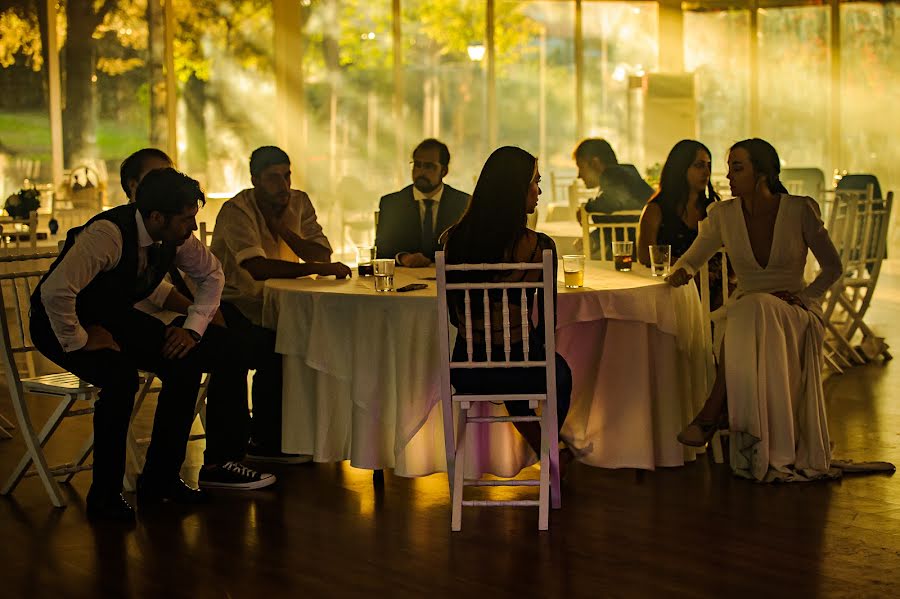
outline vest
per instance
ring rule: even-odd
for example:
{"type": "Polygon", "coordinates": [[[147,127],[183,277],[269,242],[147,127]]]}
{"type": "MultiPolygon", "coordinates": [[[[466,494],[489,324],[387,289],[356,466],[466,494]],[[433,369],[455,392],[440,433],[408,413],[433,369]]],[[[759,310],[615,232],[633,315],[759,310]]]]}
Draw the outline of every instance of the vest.
{"type": "Polygon", "coordinates": [[[162,244],[155,258],[148,252],[147,270],[139,277],[138,270],[138,234],[135,214],[137,209],[134,203],[117,207],[96,215],[81,227],[71,229],[60,254],[43,277],[31,296],[32,318],[46,315],[41,298],[41,289],[46,279],[59,265],[72,247],[78,234],[92,223],[103,220],[110,221],[119,228],[123,239],[122,255],[117,265],[111,270],[99,273],[76,297],[76,313],[82,325],[100,322],[106,316],[133,308],[134,304],[150,295],[162,281],[167,271],[173,266],[178,247],[175,243],[162,244]]]}

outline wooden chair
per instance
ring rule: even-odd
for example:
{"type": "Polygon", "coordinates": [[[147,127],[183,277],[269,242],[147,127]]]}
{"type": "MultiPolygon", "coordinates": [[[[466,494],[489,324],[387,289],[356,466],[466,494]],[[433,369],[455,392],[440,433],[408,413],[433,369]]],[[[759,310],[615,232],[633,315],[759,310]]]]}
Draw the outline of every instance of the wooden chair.
{"type": "MultiPolygon", "coordinates": [[[[561,506],[559,470],[555,358],[555,308],[552,299],[556,282],[553,276],[552,251],[544,250],[542,263],[486,264],[446,264],[444,252],[436,252],[436,267],[438,294],[438,325],[441,361],[440,380],[441,400],[452,508],[451,529],[461,530],[462,506],[535,506],[539,508],[538,529],[547,530],[551,500],[555,510],[561,506]],[[468,479],[464,478],[467,429],[469,423],[526,422],[541,422],[540,480],[505,479],[499,480],[468,479]],[[541,367],[546,371],[546,393],[485,395],[457,394],[451,386],[450,374],[453,369],[502,369],[511,367],[541,367]],[[528,347],[528,324],[531,317],[526,296],[526,289],[535,289],[544,296],[545,360],[530,360],[526,348],[523,361],[510,361],[510,320],[509,293],[521,292],[521,315],[523,346],[528,347]],[[473,361],[471,298],[473,292],[484,297],[489,290],[499,290],[502,295],[505,360],[492,360],[490,325],[485,329],[486,362],[473,361]],[[447,295],[449,291],[465,292],[465,324],[468,360],[464,362],[451,362],[450,332],[447,295]],[[447,272],[474,271],[500,272],[515,270],[542,270],[542,280],[537,282],[473,283],[447,283],[447,272]],[[539,486],[539,499],[502,501],[463,500],[465,486],[539,486]],[[469,411],[476,402],[527,401],[532,409],[542,404],[542,416],[469,416],[469,411]],[[458,410],[454,435],[454,405],[458,410]]],[[[490,302],[483,302],[485,322],[491,323],[490,302]]]]}
{"type": "MultiPolygon", "coordinates": [[[[717,254],[721,257],[720,266],[721,270],[720,274],[721,280],[723,305],[714,311],[710,311],[711,303],[710,275],[708,262],[703,265],[700,270],[700,299],[704,317],[703,321],[704,333],[708,338],[712,338],[712,326],[720,322],[725,316],[727,305],[733,300],[730,296],[727,255],[723,247],[717,254]]],[[[728,431],[717,431],[709,443],[712,450],[715,463],[724,463],[724,456],[721,438],[728,431]]],[[[716,360],[718,360],[717,344],[713,343],[716,354],[716,360]]],[[[706,224],[702,221],[698,224],[702,227],[706,224]]]]}
{"type": "Polygon", "coordinates": [[[77,473],[92,468],[84,463],[93,445],[92,433],[74,461],[56,466],[49,466],[42,448],[65,418],[92,414],[98,388],[80,380],[73,374],[66,372],[41,376],[21,377],[17,363],[17,356],[30,354],[37,351],[30,340],[29,325],[30,296],[45,271],[25,271],[0,275],[0,308],[3,316],[0,320],[0,333],[3,357],[11,399],[26,447],[26,453],[0,491],[4,495],[12,493],[23,478],[35,475],[39,476],[54,506],[63,508],[66,504],[56,479],[63,476],[66,483],[77,473]],[[25,400],[26,394],[59,400],[57,406],[39,433],[35,432],[25,400]],[[11,299],[11,305],[7,307],[5,295],[11,299]],[[11,320],[7,310],[11,308],[11,320]]]}
{"type": "MultiPolygon", "coordinates": [[[[829,229],[843,264],[843,277],[832,287],[827,296],[824,309],[826,327],[837,347],[843,350],[855,363],[864,363],[867,359],[854,342],[855,335],[860,331],[865,339],[877,338],[864,319],[872,300],[879,277],[882,263],[886,256],[888,234],[894,192],[889,192],[884,200],[875,196],[873,186],[869,185],[866,192],[848,191],[836,191],[831,221],[829,229]]],[[[876,352],[886,360],[893,358],[883,342],[876,352]]]]}
{"type": "Polygon", "coordinates": [[[209,247],[211,244],[213,233],[213,229],[209,227],[207,223],[204,221],[199,223],[198,228],[198,236],[200,240],[205,246],[209,247]]]}
{"type": "Polygon", "coordinates": [[[37,238],[38,216],[37,211],[30,211],[28,218],[24,218],[0,217],[0,251],[18,251],[26,247],[30,253],[35,253],[37,246],[37,238]]]}
{"type": "Polygon", "coordinates": [[[628,210],[609,213],[596,213],[583,211],[581,216],[583,250],[586,257],[603,261],[613,261],[612,252],[607,250],[613,241],[633,241],[633,259],[636,259],[639,223],[641,210],[628,210]],[[592,231],[598,231],[598,237],[599,245],[595,253],[592,248],[591,239],[592,231]],[[594,222],[594,217],[601,217],[603,222],[594,222]]]}

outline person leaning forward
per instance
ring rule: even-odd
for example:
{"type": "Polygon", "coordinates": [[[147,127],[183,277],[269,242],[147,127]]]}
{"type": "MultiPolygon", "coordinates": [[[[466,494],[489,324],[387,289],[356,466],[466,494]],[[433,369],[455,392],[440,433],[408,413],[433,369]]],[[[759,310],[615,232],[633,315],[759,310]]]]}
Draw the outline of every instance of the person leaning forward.
{"type": "Polygon", "coordinates": [[[379,208],[379,216],[376,231],[377,257],[382,258],[394,258],[398,265],[408,267],[427,267],[433,263],[435,252],[440,248],[439,239],[442,233],[458,221],[468,205],[469,195],[443,183],[443,179],[448,173],[450,154],[446,145],[435,139],[426,139],[419,144],[413,152],[412,171],[413,184],[401,190],[381,197],[379,208]]]}
{"type": "Polygon", "coordinates": [[[136,202],[106,211],[69,233],[62,251],[31,296],[31,336],[37,349],[55,363],[100,388],[94,414],[94,456],[93,479],[87,498],[87,516],[93,520],[134,521],[134,511],[120,494],[125,468],[126,437],[138,382],[138,369],[154,372],[162,382],[145,467],[138,481],[138,500],[142,505],[167,501],[192,504],[206,501],[205,493],[189,487],[180,477],[202,373],[221,365],[253,365],[254,356],[227,342],[224,329],[209,324],[218,307],[224,277],[219,262],[192,233],[197,229],[195,216],[204,199],[199,183],[170,167],[149,172],[137,188],[136,202]],[[169,326],[133,306],[150,295],[173,265],[186,274],[197,286],[195,297],[182,326],[169,326]]]}

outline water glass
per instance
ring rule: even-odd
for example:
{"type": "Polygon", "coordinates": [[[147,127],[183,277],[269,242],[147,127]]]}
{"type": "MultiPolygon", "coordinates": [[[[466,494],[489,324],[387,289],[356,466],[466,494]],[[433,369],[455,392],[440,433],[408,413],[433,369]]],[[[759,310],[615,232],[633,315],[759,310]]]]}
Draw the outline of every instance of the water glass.
{"type": "Polygon", "coordinates": [[[374,272],[373,262],[376,258],[376,246],[356,246],[358,269],[359,277],[373,276],[374,272]]]}
{"type": "Polygon", "coordinates": [[[374,259],[375,291],[382,292],[393,291],[394,287],[393,283],[395,268],[395,263],[394,259],[374,259]]]}
{"type": "Polygon", "coordinates": [[[651,266],[651,274],[655,277],[664,277],[669,275],[671,255],[671,245],[650,245],[649,250],[651,266]]]}
{"type": "Polygon", "coordinates": [[[582,255],[563,255],[563,261],[564,279],[565,287],[570,288],[581,288],[584,284],[584,265],[585,257],[582,255]]]}
{"type": "Polygon", "coordinates": [[[631,270],[633,258],[633,241],[613,241],[612,246],[615,268],[618,271],[627,272],[631,270]]]}

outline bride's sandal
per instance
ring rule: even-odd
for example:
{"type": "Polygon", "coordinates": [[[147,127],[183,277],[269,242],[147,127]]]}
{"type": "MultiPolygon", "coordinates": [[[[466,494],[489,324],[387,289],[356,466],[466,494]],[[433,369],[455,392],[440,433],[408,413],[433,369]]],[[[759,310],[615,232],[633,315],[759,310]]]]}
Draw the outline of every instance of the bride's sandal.
{"type": "Polygon", "coordinates": [[[703,420],[698,416],[680,433],[677,436],[678,441],[685,445],[693,447],[703,447],[709,442],[718,430],[718,420],[703,420]]]}

